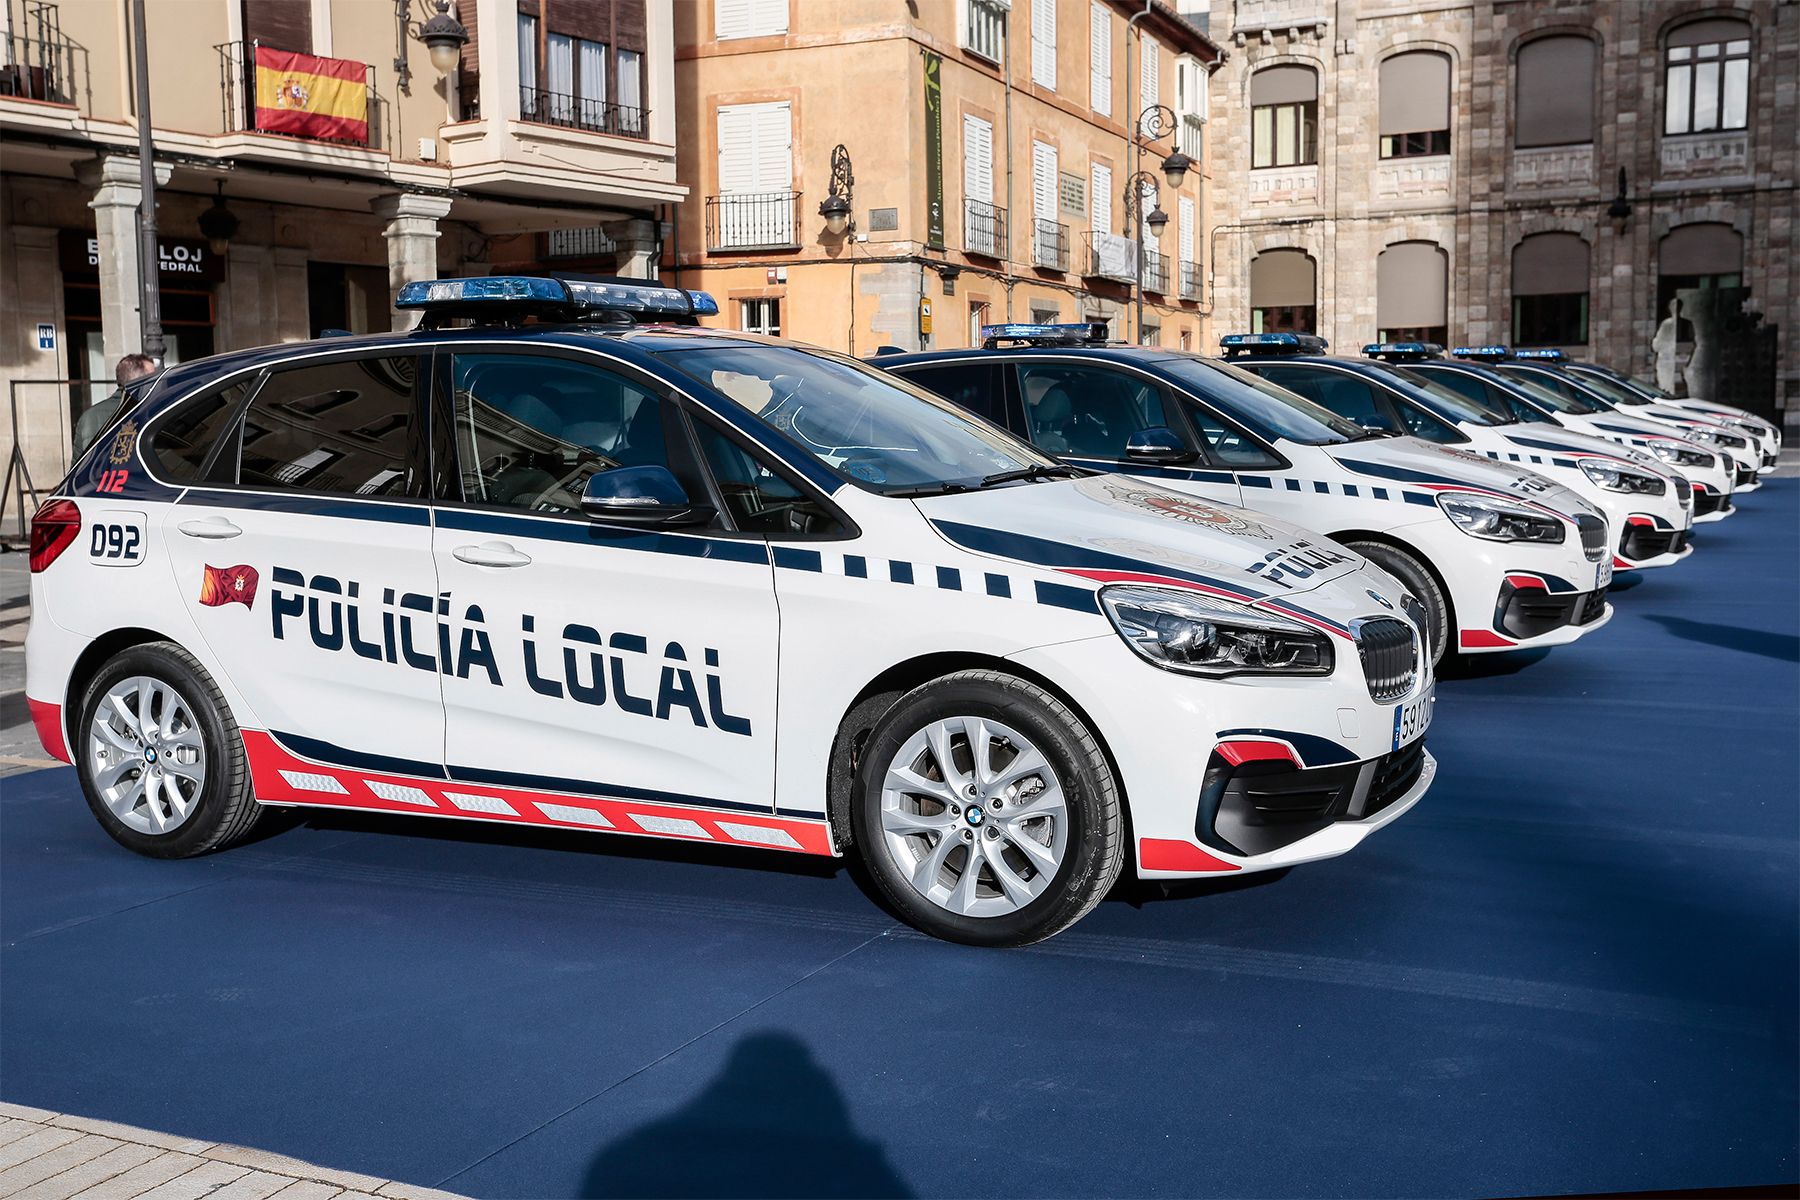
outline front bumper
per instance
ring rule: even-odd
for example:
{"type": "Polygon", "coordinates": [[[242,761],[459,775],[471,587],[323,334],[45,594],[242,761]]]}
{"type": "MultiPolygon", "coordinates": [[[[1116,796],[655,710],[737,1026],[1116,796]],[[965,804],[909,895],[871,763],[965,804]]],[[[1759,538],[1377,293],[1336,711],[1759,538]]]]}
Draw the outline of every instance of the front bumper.
{"type": "Polygon", "coordinates": [[[1370,760],[1313,768],[1303,768],[1291,761],[1250,761],[1235,765],[1216,752],[1202,787],[1194,834],[1202,846],[1226,855],[1263,858],[1286,853],[1300,843],[1339,824],[1362,825],[1365,833],[1397,806],[1405,807],[1422,796],[1429,760],[1423,737],[1397,750],[1370,760]]]}
{"type": "Polygon", "coordinates": [[[1647,524],[1628,524],[1623,527],[1614,566],[1619,569],[1655,569],[1679,562],[1692,552],[1688,530],[1660,529],[1647,524]]]}
{"type": "Polygon", "coordinates": [[[1491,628],[1460,630],[1460,649],[1464,654],[1551,647],[1569,644],[1603,627],[1613,616],[1613,607],[1605,601],[1606,587],[1590,591],[1551,591],[1542,581],[1528,576],[1512,575],[1502,584],[1493,610],[1491,628]]]}
{"type": "Polygon", "coordinates": [[[1719,522],[1730,515],[1734,510],[1730,495],[1696,484],[1694,488],[1694,524],[1719,522]]]}

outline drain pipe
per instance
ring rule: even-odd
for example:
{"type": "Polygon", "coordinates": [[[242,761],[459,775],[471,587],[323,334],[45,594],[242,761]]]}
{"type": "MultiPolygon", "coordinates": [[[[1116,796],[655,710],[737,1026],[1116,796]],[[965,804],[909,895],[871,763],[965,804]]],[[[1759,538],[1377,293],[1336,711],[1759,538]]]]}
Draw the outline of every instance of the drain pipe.
{"type": "Polygon", "coordinates": [[[1003,264],[1006,272],[1005,301],[1006,322],[1013,322],[1014,286],[1013,256],[1019,224],[1014,206],[1014,171],[1012,54],[1009,47],[1011,11],[1007,10],[1003,17],[1005,37],[1002,45],[1008,45],[1008,51],[1003,56],[1004,86],[1004,129],[1006,164],[1005,194],[1007,216],[1013,227],[1009,234],[1009,249],[1003,264]]]}

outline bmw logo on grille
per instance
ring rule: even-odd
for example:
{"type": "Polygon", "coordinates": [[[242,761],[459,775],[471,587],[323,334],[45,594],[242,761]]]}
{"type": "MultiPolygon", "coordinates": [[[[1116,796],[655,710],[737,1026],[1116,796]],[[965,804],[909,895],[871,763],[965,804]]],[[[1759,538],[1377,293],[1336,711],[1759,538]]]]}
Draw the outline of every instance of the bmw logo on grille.
{"type": "Polygon", "coordinates": [[[1394,605],[1384,597],[1370,589],[1366,589],[1368,595],[1374,600],[1385,608],[1393,611],[1394,605]]]}

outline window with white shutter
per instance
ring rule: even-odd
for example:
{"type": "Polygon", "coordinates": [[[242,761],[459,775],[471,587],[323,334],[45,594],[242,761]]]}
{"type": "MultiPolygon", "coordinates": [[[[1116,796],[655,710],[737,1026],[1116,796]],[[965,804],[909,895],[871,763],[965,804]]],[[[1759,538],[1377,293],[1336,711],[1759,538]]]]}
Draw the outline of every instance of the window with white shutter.
{"type": "Polygon", "coordinates": [[[1160,103],[1160,45],[1152,38],[1143,35],[1140,40],[1141,44],[1140,87],[1140,112],[1144,112],[1160,103]]]}
{"type": "Polygon", "coordinates": [[[714,199],[715,218],[708,224],[713,249],[789,246],[795,243],[794,199],[792,191],[791,106],[785,102],[720,107],[718,111],[718,153],[719,195],[714,199]]]}
{"type": "Polygon", "coordinates": [[[1056,0],[1031,0],[1032,78],[1035,84],[1054,91],[1057,85],[1056,30],[1056,0]]]}
{"type": "Polygon", "coordinates": [[[1091,165],[1091,178],[1089,204],[1091,218],[1090,225],[1092,231],[1097,234],[1109,234],[1112,229],[1112,169],[1108,166],[1096,163],[1091,165]]]}
{"type": "Polygon", "coordinates": [[[788,0],[714,0],[715,39],[720,40],[779,35],[788,32],[788,0]]]}
{"type": "Polygon", "coordinates": [[[960,44],[972,53],[997,64],[1005,62],[1006,16],[1011,0],[960,0],[959,15],[959,30],[960,44]]]}
{"type": "Polygon", "coordinates": [[[963,127],[964,168],[963,177],[965,221],[965,248],[968,252],[997,257],[1003,249],[1002,213],[992,205],[993,183],[993,128],[990,122],[972,115],[964,115],[963,127]]]}
{"type": "Polygon", "coordinates": [[[1033,147],[1033,265],[1059,270],[1067,269],[1066,234],[1058,219],[1058,150],[1054,145],[1034,140],[1033,147]]]}
{"type": "Polygon", "coordinates": [[[1090,104],[1093,111],[1102,116],[1110,116],[1112,111],[1112,85],[1111,76],[1112,54],[1112,20],[1110,10],[1097,0],[1091,5],[1090,22],[1090,104]]]}
{"type": "Polygon", "coordinates": [[[1199,296],[1198,263],[1196,257],[1196,240],[1197,206],[1192,198],[1183,195],[1179,200],[1178,226],[1180,272],[1179,287],[1182,296],[1199,296]]]}

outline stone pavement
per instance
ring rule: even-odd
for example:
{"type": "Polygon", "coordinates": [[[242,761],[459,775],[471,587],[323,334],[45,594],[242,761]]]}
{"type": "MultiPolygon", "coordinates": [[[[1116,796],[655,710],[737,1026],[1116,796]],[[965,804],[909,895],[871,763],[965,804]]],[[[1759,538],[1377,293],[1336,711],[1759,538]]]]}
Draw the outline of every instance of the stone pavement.
{"type": "Polygon", "coordinates": [[[356,1200],[461,1200],[453,1194],[316,1166],[258,1150],[191,1139],[0,1102],[0,1200],[356,1200]]]}

